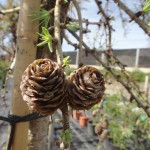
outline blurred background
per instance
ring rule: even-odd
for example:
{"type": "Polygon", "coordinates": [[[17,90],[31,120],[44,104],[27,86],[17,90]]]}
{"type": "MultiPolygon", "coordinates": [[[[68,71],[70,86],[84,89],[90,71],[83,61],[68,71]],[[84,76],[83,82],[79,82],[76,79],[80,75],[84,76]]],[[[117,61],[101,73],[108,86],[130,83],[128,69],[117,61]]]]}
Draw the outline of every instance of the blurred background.
{"type": "MultiPolygon", "coordinates": [[[[64,57],[69,56],[70,62],[69,67],[66,67],[65,71],[68,76],[75,70],[82,66],[91,65],[97,68],[104,77],[106,91],[100,104],[97,104],[87,111],[79,111],[73,110],[70,116],[70,124],[72,135],[71,150],[145,150],[150,150],[150,71],[150,29],[149,25],[150,21],[150,14],[148,9],[150,6],[150,2],[147,0],[109,0],[103,1],[93,0],[81,1],[77,1],[79,7],[75,7],[75,3],[68,1],[63,1],[70,4],[65,20],[61,21],[65,24],[65,28],[62,29],[62,49],[64,57]],[[84,119],[84,124],[81,120],[84,119]]],[[[17,33],[16,35],[21,0],[0,0],[0,85],[0,116],[7,116],[10,111],[13,83],[13,71],[15,66],[17,50],[17,33]]],[[[51,119],[48,118],[48,124],[47,129],[45,129],[47,135],[44,150],[49,149],[56,150],[57,148],[54,143],[59,139],[62,127],[61,113],[58,111],[53,117],[53,123],[51,123],[51,119]]],[[[8,135],[7,131],[8,125],[6,122],[0,120],[0,149],[5,149],[8,135]]],[[[37,48],[36,58],[53,58],[53,53],[43,46],[37,48]]],[[[45,0],[41,0],[41,11],[45,9],[48,13],[53,2],[45,0]]],[[[31,14],[29,18],[35,19],[35,13],[31,8],[31,14]]],[[[41,30],[41,23],[39,26],[39,33],[41,30]]],[[[44,20],[39,19],[39,23],[44,20]]],[[[37,42],[41,42],[39,38],[37,42]]],[[[43,121],[39,121],[41,125],[43,121]]],[[[43,131],[39,131],[39,135],[43,131]]]]}

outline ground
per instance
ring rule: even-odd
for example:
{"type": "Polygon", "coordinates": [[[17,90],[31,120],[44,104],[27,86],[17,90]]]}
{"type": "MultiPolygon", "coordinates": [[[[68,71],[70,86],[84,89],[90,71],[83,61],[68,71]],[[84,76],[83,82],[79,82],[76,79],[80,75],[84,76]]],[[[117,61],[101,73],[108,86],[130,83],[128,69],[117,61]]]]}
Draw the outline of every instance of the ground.
{"type": "MultiPolygon", "coordinates": [[[[84,128],[79,125],[78,121],[74,121],[71,116],[70,123],[70,124],[72,131],[72,135],[73,141],[71,144],[71,150],[96,150],[97,148],[98,140],[97,136],[92,136],[88,134],[87,129],[85,126],[84,128]]],[[[9,112],[10,101],[11,97],[12,85],[12,76],[10,76],[6,85],[6,98],[4,99],[2,98],[4,90],[1,91],[0,104],[0,116],[7,116],[9,112]]],[[[106,87],[106,93],[112,93],[110,94],[117,93],[121,93],[127,96],[129,96],[127,92],[122,86],[122,85],[115,81],[111,81],[112,84],[107,84],[106,87]],[[114,88],[115,86],[115,90],[114,88]]],[[[8,125],[7,123],[0,120],[0,149],[2,150],[3,145],[5,145],[8,138],[7,132],[8,130],[8,125]]],[[[61,128],[61,123],[55,123],[54,126],[54,131],[53,138],[54,140],[58,138],[58,133],[60,132],[59,128],[61,128]]],[[[56,148],[53,140],[52,149],[52,150],[56,150],[56,148]]],[[[141,89],[143,89],[143,85],[141,85],[141,89]]],[[[150,92],[149,93],[150,95],[150,92]]],[[[59,117],[59,114],[58,115],[59,117]]]]}

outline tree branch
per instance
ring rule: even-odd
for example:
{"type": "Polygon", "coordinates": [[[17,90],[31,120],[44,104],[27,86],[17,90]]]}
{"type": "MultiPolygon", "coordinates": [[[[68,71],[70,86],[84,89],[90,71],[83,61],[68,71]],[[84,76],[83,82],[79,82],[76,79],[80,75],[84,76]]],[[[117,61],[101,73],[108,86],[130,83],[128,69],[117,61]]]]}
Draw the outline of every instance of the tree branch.
{"type": "Polygon", "coordinates": [[[4,46],[5,45],[0,45],[0,49],[8,53],[8,54],[12,56],[14,53],[12,48],[4,46]]]}
{"type": "Polygon", "coordinates": [[[144,30],[146,34],[150,37],[150,31],[148,26],[135,15],[124,3],[119,0],[113,0],[114,2],[115,3],[123,10],[127,13],[125,14],[128,14],[131,18],[132,19],[144,30]]]}
{"type": "MultiPolygon", "coordinates": [[[[16,7],[4,10],[0,10],[0,14],[6,15],[4,14],[6,14],[18,12],[20,10],[20,6],[19,6],[17,7],[16,7]]],[[[41,4],[40,7],[41,5],[41,7],[45,5],[41,4]]]]}
{"type": "MultiPolygon", "coordinates": [[[[56,2],[54,10],[54,34],[55,38],[59,41],[58,42],[56,45],[56,53],[58,65],[59,63],[60,65],[62,64],[63,56],[61,44],[61,36],[60,34],[62,33],[60,27],[60,22],[61,6],[61,2],[60,0],[56,0],[56,2]]],[[[68,106],[66,103],[63,107],[62,105],[61,112],[62,110],[63,124],[63,131],[65,131],[70,128],[69,123],[69,115],[68,106]]],[[[63,142],[65,141],[60,141],[63,142]]]]}
{"type": "Polygon", "coordinates": [[[102,3],[97,0],[95,0],[96,3],[98,7],[100,12],[101,12],[104,17],[106,22],[106,26],[108,27],[108,39],[109,43],[108,44],[108,48],[111,49],[112,45],[111,41],[112,35],[112,26],[110,24],[110,19],[106,14],[101,4],[102,3]]]}
{"type": "Polygon", "coordinates": [[[61,10],[60,0],[56,0],[56,3],[54,11],[54,35],[55,37],[58,41],[56,45],[56,53],[58,65],[59,63],[61,65],[63,58],[62,50],[61,45],[61,41],[60,32],[61,34],[60,29],[60,8],[61,10]]]}
{"type": "Polygon", "coordinates": [[[20,10],[20,7],[16,7],[14,8],[13,8],[5,10],[0,10],[0,14],[4,14],[3,15],[5,14],[17,12],[20,10]]]}
{"type": "MultiPolygon", "coordinates": [[[[92,50],[86,45],[84,41],[82,41],[83,46],[85,47],[86,51],[91,52],[92,51],[93,53],[93,50],[92,50]]],[[[70,30],[67,30],[76,38],[79,42],[79,36],[74,32],[70,30]]],[[[79,45],[78,44],[78,46],[79,46],[79,45]]]]}
{"type": "MultiPolygon", "coordinates": [[[[88,52],[91,53],[91,54],[105,69],[110,72],[117,81],[121,83],[131,96],[136,102],[138,106],[139,107],[143,109],[147,115],[149,117],[150,117],[150,113],[148,109],[149,109],[150,106],[146,104],[143,104],[143,102],[144,98],[139,90],[139,88],[137,88],[137,84],[136,86],[131,80],[130,81],[128,76],[125,76],[126,80],[126,82],[119,76],[116,74],[114,72],[111,67],[106,64],[99,58],[99,54],[100,54],[98,50],[96,48],[94,52],[83,42],[83,45],[88,52]],[[133,83],[132,87],[131,84],[131,83],[133,83]]],[[[121,64],[117,58],[117,61],[115,56],[111,55],[111,58],[109,54],[105,53],[109,60],[110,59],[112,58],[116,60],[116,62],[120,64],[121,64]]],[[[79,36],[75,33],[71,31],[68,31],[78,40],[79,40],[79,36]]],[[[125,68],[121,68],[121,70],[123,69],[125,68]]]]}
{"type": "MultiPolygon", "coordinates": [[[[100,27],[102,23],[105,23],[101,21],[103,20],[95,21],[89,21],[89,20],[84,18],[83,20],[82,18],[82,23],[85,23],[87,25],[85,26],[92,25],[96,25],[100,27]]],[[[74,18],[67,17],[68,21],[77,22],[79,22],[79,20],[74,18]]]]}
{"type": "Polygon", "coordinates": [[[81,58],[82,56],[82,46],[83,36],[82,21],[81,11],[78,3],[76,0],[72,0],[77,12],[79,21],[80,30],[79,45],[79,50],[77,52],[77,59],[76,63],[78,68],[81,66],[82,62],[81,58]]]}
{"type": "Polygon", "coordinates": [[[75,50],[79,48],[79,45],[76,43],[74,43],[70,40],[69,39],[66,34],[64,34],[64,38],[68,44],[73,45],[71,46],[75,47],[75,50]]]}

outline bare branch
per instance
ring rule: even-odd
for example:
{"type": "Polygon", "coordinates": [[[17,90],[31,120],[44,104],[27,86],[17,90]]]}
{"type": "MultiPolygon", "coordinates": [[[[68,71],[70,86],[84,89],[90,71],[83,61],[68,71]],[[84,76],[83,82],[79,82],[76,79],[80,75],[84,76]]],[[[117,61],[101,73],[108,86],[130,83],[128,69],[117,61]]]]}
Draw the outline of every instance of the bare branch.
{"type": "Polygon", "coordinates": [[[75,50],[79,48],[79,45],[76,43],[74,43],[70,40],[69,39],[65,33],[64,34],[64,38],[68,44],[73,45],[71,46],[75,47],[75,50]]]}
{"type": "MultiPolygon", "coordinates": [[[[60,0],[56,0],[56,2],[54,10],[54,34],[55,38],[59,41],[58,42],[56,45],[56,53],[58,65],[59,64],[61,65],[63,58],[63,56],[61,44],[61,36],[60,34],[62,33],[60,27],[60,22],[61,6],[61,2],[60,0]]],[[[64,105],[63,107],[62,105],[61,112],[62,110],[63,124],[63,129],[64,131],[70,128],[69,123],[69,116],[68,105],[64,105]]]]}
{"type": "Polygon", "coordinates": [[[112,37],[112,33],[111,35],[112,30],[112,26],[110,24],[110,19],[106,14],[101,4],[102,3],[97,0],[95,0],[96,3],[98,7],[100,12],[101,12],[104,17],[106,22],[106,26],[108,27],[108,40],[109,44],[108,42],[108,48],[111,49],[112,45],[111,41],[112,37]]]}
{"type": "Polygon", "coordinates": [[[17,12],[20,10],[20,7],[16,7],[14,8],[13,8],[5,10],[0,10],[0,14],[5,14],[17,12]]]}
{"type": "Polygon", "coordinates": [[[82,46],[83,36],[82,21],[81,11],[78,3],[76,0],[72,0],[77,12],[79,21],[80,28],[80,32],[79,45],[79,50],[77,52],[77,62],[76,62],[78,66],[78,69],[82,63],[81,56],[82,58],[82,46]]]}
{"type": "MultiPolygon", "coordinates": [[[[88,47],[83,41],[83,46],[85,47],[86,51],[87,51],[92,54],[93,57],[101,64],[102,64],[103,67],[112,74],[115,79],[122,84],[127,91],[128,91],[132,98],[133,99],[135,100],[138,106],[139,107],[143,109],[147,115],[149,117],[150,117],[150,113],[148,109],[149,109],[150,106],[146,104],[144,104],[142,100],[145,100],[141,93],[141,90],[140,92],[138,87],[137,89],[137,85],[135,85],[130,79],[129,81],[129,77],[125,74],[126,82],[121,77],[114,73],[114,72],[111,67],[106,64],[99,58],[99,54],[100,54],[98,50],[96,48],[94,52],[88,47]],[[129,83],[133,83],[133,85],[131,84],[129,83]]],[[[115,59],[117,63],[121,64],[118,59],[116,59],[116,57],[112,55],[111,56],[110,58],[110,55],[106,53],[105,53],[108,57],[109,58],[107,59],[112,58],[115,59]]],[[[79,40],[79,36],[75,33],[71,31],[68,31],[78,40],[79,40]]],[[[120,65],[121,69],[121,70],[125,71],[124,68],[123,66],[123,69],[120,65]]]]}
{"type": "Polygon", "coordinates": [[[61,45],[61,41],[60,32],[61,34],[60,29],[60,11],[61,7],[60,2],[59,0],[56,0],[56,3],[54,11],[54,34],[55,38],[59,41],[58,42],[56,45],[56,53],[58,65],[59,63],[61,65],[63,58],[62,50],[61,45]]]}
{"type": "Polygon", "coordinates": [[[134,14],[124,3],[119,0],[113,0],[120,8],[126,12],[126,14],[128,14],[131,18],[132,19],[144,30],[146,34],[150,37],[150,31],[147,25],[134,14]]]}
{"type": "MultiPolygon", "coordinates": [[[[89,21],[89,20],[84,18],[83,20],[82,18],[82,23],[84,23],[88,26],[89,25],[94,25],[101,26],[102,23],[105,23],[101,21],[103,20],[95,21],[89,21]]],[[[72,18],[68,17],[67,19],[70,21],[75,22],[79,22],[79,20],[77,19],[72,18]]]]}
{"type": "Polygon", "coordinates": [[[3,45],[0,45],[0,49],[4,50],[6,52],[10,55],[12,56],[14,53],[13,54],[13,49],[11,47],[7,47],[3,45]]]}
{"type": "MultiPolygon", "coordinates": [[[[0,14],[6,15],[4,14],[6,14],[18,12],[20,10],[20,6],[19,6],[17,7],[16,7],[4,10],[0,10],[0,14]]],[[[43,7],[45,5],[42,4],[39,6],[43,7]]],[[[2,7],[2,6],[1,5],[1,7],[2,7]]],[[[50,13],[51,13],[51,12],[50,11],[50,13]]]]}
{"type": "MultiPolygon", "coordinates": [[[[74,32],[70,30],[67,30],[76,38],[79,42],[79,36],[74,32]]],[[[84,41],[82,42],[84,47],[85,47],[86,50],[90,52],[91,49],[86,45],[84,41]]]]}

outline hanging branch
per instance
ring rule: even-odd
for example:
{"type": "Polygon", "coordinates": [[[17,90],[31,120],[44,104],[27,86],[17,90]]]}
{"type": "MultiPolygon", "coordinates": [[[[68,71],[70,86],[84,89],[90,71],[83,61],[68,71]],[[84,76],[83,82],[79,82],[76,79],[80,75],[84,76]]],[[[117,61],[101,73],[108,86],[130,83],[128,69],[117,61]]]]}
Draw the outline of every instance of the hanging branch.
{"type": "Polygon", "coordinates": [[[79,45],[77,43],[73,43],[73,42],[69,40],[68,36],[64,33],[64,38],[68,44],[73,45],[71,46],[75,47],[75,50],[79,48],[79,45]]]}
{"type": "Polygon", "coordinates": [[[3,45],[0,45],[0,49],[4,51],[10,55],[14,55],[12,54],[14,53],[11,47],[7,47],[3,45]]]}
{"type": "Polygon", "coordinates": [[[76,0],[72,0],[77,12],[79,21],[80,31],[79,46],[79,50],[77,52],[77,61],[78,69],[80,67],[82,63],[81,59],[82,55],[82,46],[83,36],[82,21],[81,11],[78,3],[76,0]]]}
{"type": "Polygon", "coordinates": [[[108,26],[108,39],[109,45],[108,43],[108,48],[111,49],[112,43],[111,44],[112,34],[112,26],[110,24],[110,17],[107,16],[102,6],[102,2],[101,2],[97,0],[95,0],[96,3],[99,9],[99,13],[100,11],[105,19],[106,24],[104,24],[107,28],[108,26]]]}
{"type": "Polygon", "coordinates": [[[132,19],[144,30],[146,34],[150,37],[150,31],[148,26],[144,23],[143,22],[143,21],[138,18],[124,3],[119,0],[113,0],[114,2],[115,3],[123,10],[127,13],[125,14],[128,14],[131,18],[132,19]]]}
{"type": "MultiPolygon", "coordinates": [[[[54,10],[54,35],[57,40],[56,49],[57,62],[61,65],[63,60],[63,56],[61,44],[61,39],[60,32],[61,34],[60,23],[60,19],[61,5],[60,0],[56,0],[56,2],[54,10]]],[[[69,130],[70,129],[69,122],[69,116],[68,105],[65,104],[61,109],[62,113],[63,121],[63,129],[62,134],[65,135],[65,132],[69,130]]],[[[60,147],[62,143],[65,144],[64,142],[67,142],[62,140],[64,140],[63,137],[61,142],[60,140],[59,147],[60,147]]]]}
{"type": "MultiPolygon", "coordinates": [[[[82,43],[85,48],[88,52],[92,52],[94,50],[92,50],[86,45],[84,41],[82,41],[82,43]]],[[[74,32],[70,30],[67,30],[78,40],[79,40],[79,36],[74,32]]],[[[74,45],[75,45],[75,44],[74,43],[74,45]]],[[[78,44],[78,46],[79,46],[79,45],[78,44]]]]}
{"type": "MultiPolygon", "coordinates": [[[[135,100],[139,108],[142,108],[144,110],[148,117],[150,117],[149,107],[150,107],[148,104],[143,104],[142,100],[145,100],[145,98],[144,98],[139,90],[135,84],[131,81],[129,76],[125,75],[126,81],[126,82],[112,70],[112,68],[106,64],[99,58],[99,54],[100,54],[98,50],[96,48],[95,51],[91,50],[90,47],[88,47],[86,43],[83,42],[83,45],[88,52],[91,53],[92,57],[93,55],[94,57],[106,70],[110,72],[117,81],[120,82],[129,93],[131,96],[132,100],[135,100]]],[[[111,54],[111,58],[109,54],[105,53],[108,57],[108,59],[109,59],[113,58],[117,63],[121,64],[118,59],[116,59],[116,57],[112,55],[111,54]]],[[[75,33],[73,32],[69,32],[78,40],[79,40],[79,36],[75,33]]],[[[125,67],[121,68],[121,70],[126,71],[123,68],[125,67]]],[[[71,44],[72,46],[75,44],[68,43],[71,44]]],[[[122,64],[123,65],[119,65],[119,67],[124,65],[122,64]]]]}
{"type": "Polygon", "coordinates": [[[139,108],[143,108],[143,109],[149,118],[150,116],[150,112],[148,110],[149,106],[143,104],[141,101],[138,96],[142,96],[141,95],[139,90],[138,92],[139,94],[140,95],[136,96],[133,90],[133,88],[134,87],[130,86],[129,82],[132,82],[130,81],[126,83],[122,80],[123,79],[117,76],[119,75],[117,75],[113,72],[112,68],[111,68],[101,61],[102,60],[98,57],[98,53],[95,51],[96,52],[92,54],[99,63],[101,63],[104,68],[108,70],[106,71],[109,71],[117,81],[121,83],[130,94],[132,98],[133,99],[135,100],[139,108]]]}
{"type": "MultiPolygon", "coordinates": [[[[92,25],[96,25],[100,27],[102,23],[105,23],[101,21],[103,20],[95,21],[89,21],[89,20],[84,18],[83,20],[82,18],[82,23],[85,23],[87,25],[85,26],[92,25]]],[[[79,22],[79,20],[74,18],[67,17],[68,21],[77,22],[79,22]]]]}
{"type": "Polygon", "coordinates": [[[61,10],[60,1],[58,0],[56,0],[56,3],[54,11],[54,35],[57,40],[56,49],[57,60],[58,64],[62,65],[61,64],[62,60],[63,60],[63,56],[61,47],[61,43],[60,30],[60,8],[61,10]]]}

